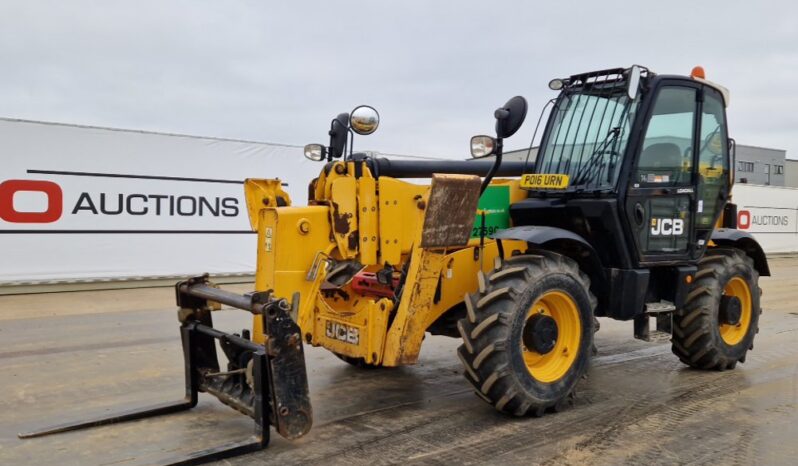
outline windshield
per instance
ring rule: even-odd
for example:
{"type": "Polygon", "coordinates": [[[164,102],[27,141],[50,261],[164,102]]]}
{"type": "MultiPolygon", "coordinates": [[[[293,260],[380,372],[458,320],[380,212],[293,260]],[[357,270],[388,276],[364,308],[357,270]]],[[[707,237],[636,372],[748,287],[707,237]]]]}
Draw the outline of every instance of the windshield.
{"type": "Polygon", "coordinates": [[[596,89],[585,91],[565,91],[559,97],[550,117],[550,124],[542,145],[536,165],[536,172],[544,174],[567,174],[569,178],[568,190],[601,190],[614,188],[621,166],[621,162],[629,137],[630,128],[636,112],[639,100],[630,101],[623,86],[619,86],[612,89],[596,89]]]}

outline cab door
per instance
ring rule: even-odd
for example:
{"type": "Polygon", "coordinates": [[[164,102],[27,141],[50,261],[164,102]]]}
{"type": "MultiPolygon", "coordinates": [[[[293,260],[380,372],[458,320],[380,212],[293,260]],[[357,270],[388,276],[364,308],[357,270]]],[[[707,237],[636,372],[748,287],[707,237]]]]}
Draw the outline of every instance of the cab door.
{"type": "Polygon", "coordinates": [[[692,257],[697,258],[703,253],[724,207],[731,197],[731,188],[729,142],[726,123],[725,106],[722,94],[714,88],[704,86],[701,92],[700,114],[696,171],[695,236],[695,246],[692,257]]]}
{"type": "Polygon", "coordinates": [[[656,89],[653,102],[649,106],[643,135],[635,152],[636,156],[631,169],[625,207],[640,264],[688,260],[693,252],[694,236],[695,177],[693,169],[697,136],[700,87],[689,82],[676,81],[671,84],[665,83],[656,89]]]}

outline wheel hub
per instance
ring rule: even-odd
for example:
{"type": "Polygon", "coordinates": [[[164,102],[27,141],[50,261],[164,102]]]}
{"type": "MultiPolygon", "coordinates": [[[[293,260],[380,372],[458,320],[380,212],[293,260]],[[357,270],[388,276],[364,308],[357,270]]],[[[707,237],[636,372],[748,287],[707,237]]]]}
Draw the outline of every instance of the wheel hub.
{"type": "Polygon", "coordinates": [[[721,299],[719,311],[719,319],[722,324],[733,325],[739,324],[742,316],[742,304],[740,300],[737,296],[731,296],[723,295],[721,299]]]}
{"type": "Polygon", "coordinates": [[[526,326],[524,327],[523,342],[528,349],[543,355],[549,353],[555,346],[558,336],[558,328],[555,319],[547,315],[541,314],[534,314],[527,322],[526,326]]]}

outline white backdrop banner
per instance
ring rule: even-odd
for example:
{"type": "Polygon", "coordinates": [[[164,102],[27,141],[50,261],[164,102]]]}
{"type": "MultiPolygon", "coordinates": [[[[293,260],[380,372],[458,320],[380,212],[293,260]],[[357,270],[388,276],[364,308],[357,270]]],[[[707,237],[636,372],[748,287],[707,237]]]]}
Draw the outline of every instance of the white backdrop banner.
{"type": "Polygon", "coordinates": [[[245,178],[281,178],[296,205],[306,203],[308,182],[317,174],[321,165],[305,160],[299,147],[239,141],[0,119],[0,255],[0,283],[41,282],[185,275],[254,273],[256,236],[250,229],[242,185],[245,178]]]}
{"type": "Polygon", "coordinates": [[[752,233],[757,240],[762,246],[766,253],[787,252],[798,252],[798,189],[794,188],[751,185],[738,183],[733,187],[733,201],[738,205],[738,229],[752,233]]]}
{"type": "MultiPolygon", "coordinates": [[[[0,285],[18,283],[188,276],[208,272],[212,274],[254,274],[256,236],[250,229],[243,192],[244,178],[281,178],[295,205],[306,204],[308,182],[317,175],[321,165],[305,160],[300,147],[283,145],[14,120],[0,119],[0,255],[0,285]]],[[[752,233],[768,252],[798,252],[798,189],[736,184],[733,197],[738,206],[738,228],[752,233]]]]}

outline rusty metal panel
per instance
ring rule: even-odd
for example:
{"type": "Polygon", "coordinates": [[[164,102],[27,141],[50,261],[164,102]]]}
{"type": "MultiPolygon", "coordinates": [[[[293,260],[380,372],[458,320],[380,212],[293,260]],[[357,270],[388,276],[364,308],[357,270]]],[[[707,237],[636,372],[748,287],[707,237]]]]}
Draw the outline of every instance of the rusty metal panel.
{"type": "Polygon", "coordinates": [[[481,183],[480,178],[474,175],[441,175],[435,174],[433,176],[424,219],[421,243],[421,248],[436,248],[462,246],[467,244],[471,234],[479,200],[481,183]]]}
{"type": "Polygon", "coordinates": [[[357,222],[357,196],[356,181],[354,177],[343,177],[334,180],[332,184],[330,201],[331,205],[330,217],[335,239],[338,245],[340,254],[344,258],[352,258],[357,255],[359,244],[359,234],[357,222]]]}

